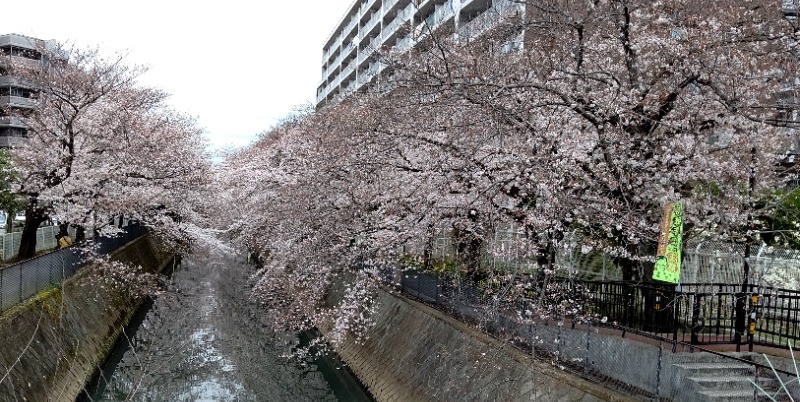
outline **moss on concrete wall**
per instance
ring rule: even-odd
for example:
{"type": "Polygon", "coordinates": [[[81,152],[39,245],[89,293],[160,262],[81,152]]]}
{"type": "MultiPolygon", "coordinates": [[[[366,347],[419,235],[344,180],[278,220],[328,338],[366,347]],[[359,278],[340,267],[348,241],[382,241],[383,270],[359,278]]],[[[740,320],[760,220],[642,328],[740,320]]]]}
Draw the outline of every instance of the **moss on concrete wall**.
{"type": "MultiPolygon", "coordinates": [[[[0,317],[0,337],[3,341],[0,351],[0,401],[74,401],[78,394],[113,347],[117,339],[141,302],[119,290],[99,286],[89,276],[89,271],[85,268],[74,277],[64,282],[61,287],[49,289],[41,292],[31,299],[3,313],[0,317]]],[[[146,236],[117,251],[112,258],[117,260],[140,265],[149,271],[159,271],[172,259],[173,255],[163,252],[154,236],[146,236]]]]}

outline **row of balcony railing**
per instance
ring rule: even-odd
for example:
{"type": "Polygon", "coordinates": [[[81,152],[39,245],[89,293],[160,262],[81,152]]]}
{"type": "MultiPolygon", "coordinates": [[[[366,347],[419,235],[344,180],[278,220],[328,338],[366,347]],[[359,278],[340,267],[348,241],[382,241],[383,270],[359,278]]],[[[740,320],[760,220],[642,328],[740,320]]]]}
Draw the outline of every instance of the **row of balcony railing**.
{"type": "Polygon", "coordinates": [[[340,75],[340,77],[346,78],[347,77],[353,72],[356,66],[357,61],[358,60],[354,59],[347,65],[349,66],[345,67],[340,75]]]}
{"type": "Polygon", "coordinates": [[[454,11],[449,3],[438,8],[433,14],[432,22],[431,27],[437,26],[446,21],[446,20],[454,15],[454,11]]]}
{"type": "Polygon", "coordinates": [[[506,16],[519,12],[524,12],[524,4],[519,3],[509,0],[495,0],[492,7],[479,15],[472,20],[460,26],[457,32],[458,37],[464,39],[474,38],[498,25],[506,16]]]}
{"type": "Polygon", "coordinates": [[[781,0],[782,8],[785,14],[796,17],[798,14],[798,8],[800,8],[800,1],[796,0],[781,0]]]}
{"type": "Polygon", "coordinates": [[[410,10],[407,8],[398,13],[396,17],[384,28],[383,32],[383,36],[384,42],[387,38],[391,37],[400,26],[401,25],[409,20],[414,10],[410,10]]]}
{"type": "Polygon", "coordinates": [[[16,116],[0,116],[0,126],[13,127],[25,128],[27,126],[24,119],[16,116]]]}
{"type": "Polygon", "coordinates": [[[383,4],[380,15],[384,16],[400,1],[398,0],[384,0],[383,4]]]}
{"type": "MultiPolygon", "coordinates": [[[[331,57],[342,44],[344,38],[346,38],[352,31],[358,23],[372,8],[372,6],[376,0],[365,0],[362,4],[358,12],[350,18],[350,20],[345,27],[336,38],[331,42],[334,44],[323,53],[323,63],[330,61],[331,57]]],[[[400,0],[384,0],[384,1],[381,7],[366,25],[360,30],[368,29],[372,29],[379,19],[383,18],[400,0]]],[[[413,3],[408,5],[413,8],[413,3]]]]}
{"type": "MultiPolygon", "coordinates": [[[[353,69],[357,68],[374,54],[388,38],[395,34],[402,24],[408,22],[418,8],[412,3],[398,13],[393,20],[381,30],[381,34],[371,39],[370,43],[361,47],[357,57],[346,68],[342,69],[336,78],[320,92],[317,98],[318,103],[329,97],[330,93],[340,86],[343,79],[351,74],[353,69]]],[[[524,10],[524,5],[510,0],[494,0],[492,7],[458,28],[456,35],[461,38],[473,38],[493,28],[508,15],[524,10]]],[[[412,48],[432,29],[451,19],[456,15],[449,2],[441,6],[432,13],[409,34],[396,42],[392,48],[396,52],[404,52],[412,48]]],[[[359,72],[357,79],[352,81],[342,92],[349,93],[367,83],[385,68],[385,64],[375,61],[366,69],[359,72]]],[[[385,0],[381,9],[373,15],[367,23],[362,27],[362,31],[367,32],[371,31],[400,0],[385,0]]],[[[339,55],[326,71],[326,77],[330,77],[335,71],[344,55],[349,53],[351,48],[339,55]]],[[[368,0],[362,3],[362,8],[358,15],[365,16],[376,0],[368,0]]],[[[474,0],[462,1],[462,6],[469,3],[474,0]]],[[[340,36],[345,34],[350,31],[345,29],[340,36]]],[[[798,0],[782,0],[790,3],[798,0]]]]}

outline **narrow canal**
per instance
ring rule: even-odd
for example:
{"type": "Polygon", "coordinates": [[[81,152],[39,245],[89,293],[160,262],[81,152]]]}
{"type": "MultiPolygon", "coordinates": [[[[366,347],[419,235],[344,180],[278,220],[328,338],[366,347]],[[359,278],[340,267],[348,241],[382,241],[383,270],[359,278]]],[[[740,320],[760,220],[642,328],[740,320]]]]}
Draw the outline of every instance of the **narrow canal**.
{"type": "Polygon", "coordinates": [[[352,401],[367,401],[371,400],[351,375],[334,357],[303,365],[297,361],[282,357],[299,341],[296,335],[277,335],[268,330],[263,309],[248,299],[247,280],[253,269],[237,261],[220,261],[202,264],[185,257],[171,276],[165,293],[143,308],[129,327],[97,382],[77,401],[352,401]]]}

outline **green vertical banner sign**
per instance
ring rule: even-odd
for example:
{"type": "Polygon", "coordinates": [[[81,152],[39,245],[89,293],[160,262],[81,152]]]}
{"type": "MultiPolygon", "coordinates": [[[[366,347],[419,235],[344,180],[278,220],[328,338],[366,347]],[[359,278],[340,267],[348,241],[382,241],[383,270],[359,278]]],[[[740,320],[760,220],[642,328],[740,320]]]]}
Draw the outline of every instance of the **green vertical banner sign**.
{"type": "Polygon", "coordinates": [[[665,205],[659,240],[658,249],[653,274],[653,279],[660,281],[677,284],[679,281],[681,262],[682,234],[683,230],[683,208],[681,203],[669,203],[665,205]]]}

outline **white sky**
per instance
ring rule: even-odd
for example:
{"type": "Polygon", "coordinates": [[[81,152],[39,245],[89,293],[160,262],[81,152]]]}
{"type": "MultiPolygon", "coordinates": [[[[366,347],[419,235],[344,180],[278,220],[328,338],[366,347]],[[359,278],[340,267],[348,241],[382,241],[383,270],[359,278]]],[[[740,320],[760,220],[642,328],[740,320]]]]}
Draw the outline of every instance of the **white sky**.
{"type": "Polygon", "coordinates": [[[85,47],[97,47],[108,53],[125,53],[129,64],[147,65],[151,68],[142,79],[143,84],[160,88],[172,94],[170,104],[176,109],[196,117],[206,132],[214,149],[224,145],[240,146],[251,142],[260,131],[268,128],[298,105],[315,100],[317,86],[321,79],[322,46],[353,0],[269,1],[228,0],[224,1],[152,0],[123,1],[77,0],[22,0],[4,1],[0,8],[0,34],[15,33],[85,47]]]}

